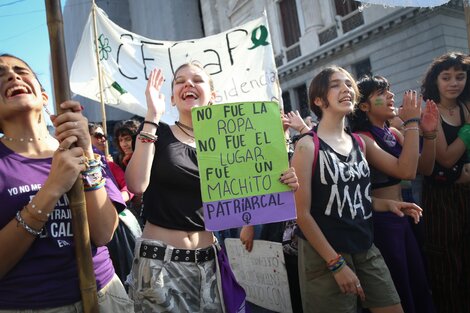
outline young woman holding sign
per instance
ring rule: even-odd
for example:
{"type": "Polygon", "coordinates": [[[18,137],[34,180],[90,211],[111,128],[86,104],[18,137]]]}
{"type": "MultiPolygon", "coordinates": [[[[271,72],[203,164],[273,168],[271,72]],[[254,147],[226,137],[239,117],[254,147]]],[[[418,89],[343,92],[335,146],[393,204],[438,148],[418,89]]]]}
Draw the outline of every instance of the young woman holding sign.
{"type": "MultiPolygon", "coordinates": [[[[312,110],[319,119],[318,127],[312,132],[300,139],[295,148],[292,163],[299,178],[300,188],[295,194],[297,210],[297,221],[301,231],[298,248],[300,285],[304,312],[356,312],[358,300],[373,312],[403,312],[398,296],[386,265],[379,251],[373,244],[372,209],[379,211],[390,211],[400,216],[406,214],[414,217],[415,221],[419,220],[421,209],[414,204],[370,197],[370,173],[365,154],[375,159],[381,159],[383,166],[391,167],[396,165],[398,160],[381,149],[369,138],[362,139],[345,128],[346,116],[351,113],[358,98],[358,91],[354,80],[346,70],[338,67],[328,67],[322,71],[313,79],[309,89],[309,96],[312,110]],[[313,166],[316,154],[318,162],[313,166]]],[[[409,117],[419,116],[419,106],[410,98],[405,99],[404,109],[409,117]]],[[[400,163],[403,170],[413,164],[400,163]]]]}
{"type": "MultiPolygon", "coordinates": [[[[136,312],[222,312],[222,306],[216,279],[215,240],[213,233],[205,230],[203,216],[199,173],[197,163],[195,141],[192,125],[191,108],[199,106],[209,105],[216,99],[212,79],[198,62],[182,64],[175,72],[172,82],[172,92],[171,101],[178,111],[180,119],[170,126],[160,121],[165,109],[164,95],[159,92],[164,81],[163,72],[159,68],[152,71],[147,85],[146,96],[148,109],[142,130],[138,134],[134,153],[126,171],[126,178],[129,189],[138,194],[144,193],[144,215],[147,220],[141,240],[136,244],[136,255],[130,277],[130,296],[134,299],[136,312]]],[[[298,188],[297,177],[291,168],[281,176],[281,181],[294,189],[298,188]]]]}

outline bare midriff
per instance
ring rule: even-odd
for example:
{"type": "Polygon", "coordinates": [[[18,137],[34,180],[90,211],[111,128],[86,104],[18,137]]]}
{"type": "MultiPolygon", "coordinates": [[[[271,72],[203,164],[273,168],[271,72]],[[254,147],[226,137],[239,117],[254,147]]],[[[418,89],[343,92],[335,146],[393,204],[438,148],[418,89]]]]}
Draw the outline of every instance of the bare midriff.
{"type": "Polygon", "coordinates": [[[380,188],[375,189],[371,191],[372,196],[379,198],[392,200],[399,201],[403,201],[401,191],[401,186],[400,184],[396,184],[396,185],[380,188]]]}
{"type": "Polygon", "coordinates": [[[205,248],[209,246],[215,242],[215,239],[213,233],[208,231],[186,231],[170,229],[155,225],[147,222],[144,228],[142,236],[143,239],[158,240],[163,242],[174,247],[184,249],[192,249],[205,248]]]}

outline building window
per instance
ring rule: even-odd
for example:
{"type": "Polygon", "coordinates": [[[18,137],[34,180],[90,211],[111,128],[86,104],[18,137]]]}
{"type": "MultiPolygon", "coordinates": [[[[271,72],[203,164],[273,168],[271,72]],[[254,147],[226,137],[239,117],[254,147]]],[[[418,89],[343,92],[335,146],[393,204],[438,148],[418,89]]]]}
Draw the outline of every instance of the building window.
{"type": "Polygon", "coordinates": [[[362,13],[358,9],[359,5],[357,1],[349,0],[335,0],[335,6],[337,17],[339,17],[338,22],[341,24],[337,26],[340,27],[343,34],[348,32],[364,24],[364,19],[362,13]]]}
{"type": "Polygon", "coordinates": [[[284,39],[284,43],[286,48],[285,54],[287,61],[293,60],[301,55],[300,47],[299,43],[300,33],[300,29],[298,16],[297,11],[296,0],[281,0],[279,3],[279,10],[281,15],[283,32],[284,39]]]}
{"type": "Polygon", "coordinates": [[[335,6],[337,15],[339,15],[343,17],[358,9],[359,6],[357,2],[352,0],[335,0],[335,6]]]}
{"type": "Polygon", "coordinates": [[[359,79],[364,76],[367,75],[371,76],[372,74],[371,66],[369,57],[367,59],[360,61],[352,65],[353,74],[355,75],[356,79],[359,79]]]}
{"type": "Polygon", "coordinates": [[[309,103],[306,85],[302,85],[295,88],[294,89],[296,96],[296,101],[297,99],[299,106],[298,104],[300,114],[303,118],[311,114],[310,113],[309,103]]]}
{"type": "Polygon", "coordinates": [[[283,107],[285,113],[291,112],[292,110],[292,106],[289,91],[286,91],[282,93],[283,107]]]}

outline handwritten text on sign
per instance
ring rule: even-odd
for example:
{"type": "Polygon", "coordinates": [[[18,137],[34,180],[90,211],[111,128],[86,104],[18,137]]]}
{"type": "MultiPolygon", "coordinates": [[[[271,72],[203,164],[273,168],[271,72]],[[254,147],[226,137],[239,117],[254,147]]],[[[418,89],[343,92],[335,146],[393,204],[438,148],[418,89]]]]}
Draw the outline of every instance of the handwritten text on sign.
{"type": "Polygon", "coordinates": [[[295,210],[293,196],[288,186],[280,183],[279,178],[282,172],[288,168],[288,163],[284,137],[278,104],[274,102],[250,102],[225,104],[195,108],[192,110],[193,123],[197,146],[198,163],[200,172],[202,196],[206,229],[215,230],[237,227],[248,224],[259,224],[290,219],[295,217],[295,210]]]}
{"type": "Polygon", "coordinates": [[[287,313],[292,312],[287,273],[285,266],[284,256],[282,250],[282,244],[263,240],[254,240],[253,245],[253,251],[247,252],[244,246],[239,239],[226,239],[225,243],[227,254],[229,258],[230,265],[239,284],[245,289],[247,296],[247,300],[255,304],[273,311],[287,313]]]}

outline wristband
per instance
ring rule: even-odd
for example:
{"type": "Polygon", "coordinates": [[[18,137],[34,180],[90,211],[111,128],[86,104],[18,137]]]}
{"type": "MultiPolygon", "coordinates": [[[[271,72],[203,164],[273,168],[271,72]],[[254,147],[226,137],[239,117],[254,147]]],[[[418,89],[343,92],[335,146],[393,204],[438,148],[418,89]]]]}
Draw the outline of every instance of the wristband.
{"type": "Polygon", "coordinates": [[[94,191],[99,189],[105,186],[106,182],[106,178],[102,177],[100,181],[97,182],[93,185],[84,185],[84,190],[85,192],[94,191]]]}
{"type": "Polygon", "coordinates": [[[41,234],[43,229],[37,230],[36,230],[32,228],[27,224],[26,223],[22,217],[20,211],[17,211],[16,215],[15,217],[18,223],[18,225],[20,225],[30,234],[36,237],[37,236],[41,234]]]}
{"type": "Polygon", "coordinates": [[[327,264],[328,269],[334,274],[340,271],[346,264],[346,262],[343,256],[339,254],[338,255],[335,259],[330,260],[327,264]]]}
{"type": "Polygon", "coordinates": [[[146,120],[142,123],[147,124],[149,124],[155,126],[157,129],[159,127],[158,123],[157,123],[150,121],[146,120]]]}
{"type": "Polygon", "coordinates": [[[437,131],[431,131],[429,132],[423,132],[422,137],[427,140],[433,140],[437,138],[437,131]]]}
{"type": "Polygon", "coordinates": [[[137,138],[140,142],[145,143],[154,143],[158,140],[158,136],[156,135],[151,134],[147,132],[141,131],[137,136],[137,138]]]}
{"type": "Polygon", "coordinates": [[[419,131],[421,129],[418,127],[406,127],[408,128],[404,128],[403,130],[406,134],[406,131],[411,130],[415,130],[419,131]]]}
{"type": "Polygon", "coordinates": [[[404,127],[409,124],[415,122],[417,122],[419,125],[420,121],[420,118],[411,118],[403,122],[401,126],[404,127]]]}

